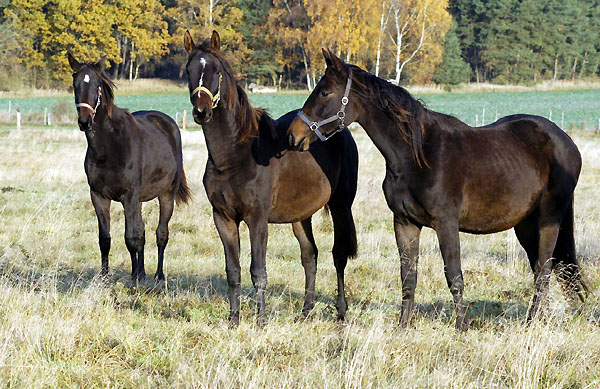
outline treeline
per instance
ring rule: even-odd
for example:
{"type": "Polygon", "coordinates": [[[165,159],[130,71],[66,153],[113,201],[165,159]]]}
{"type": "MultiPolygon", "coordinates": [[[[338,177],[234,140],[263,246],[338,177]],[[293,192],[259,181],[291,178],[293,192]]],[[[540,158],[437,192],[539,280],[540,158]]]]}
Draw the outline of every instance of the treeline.
{"type": "Polygon", "coordinates": [[[459,40],[462,56],[468,63],[473,72],[471,79],[475,81],[491,81],[499,83],[534,83],[540,80],[575,79],[599,75],[600,49],[600,0],[452,0],[450,10],[456,23],[456,34],[459,40]]]}
{"type": "Polygon", "coordinates": [[[453,84],[470,81],[527,83],[550,79],[566,79],[598,76],[600,44],[600,0],[416,0],[68,0],[0,0],[0,89],[15,89],[23,86],[40,87],[63,86],[71,79],[65,52],[70,51],[81,60],[97,60],[102,54],[107,56],[112,78],[153,77],[179,79],[184,75],[186,57],[182,42],[184,30],[190,30],[197,41],[209,36],[213,28],[220,32],[223,45],[238,76],[245,81],[291,88],[313,88],[324,66],[320,51],[322,46],[331,49],[346,61],[358,64],[379,75],[397,82],[453,84]]]}

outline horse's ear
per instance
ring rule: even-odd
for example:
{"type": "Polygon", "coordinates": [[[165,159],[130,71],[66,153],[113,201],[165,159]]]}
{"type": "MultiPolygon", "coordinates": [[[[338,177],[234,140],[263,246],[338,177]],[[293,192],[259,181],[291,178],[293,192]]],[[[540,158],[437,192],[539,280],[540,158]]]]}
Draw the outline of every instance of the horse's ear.
{"type": "Polygon", "coordinates": [[[190,33],[187,29],[184,35],[184,44],[185,48],[189,55],[194,54],[192,53],[196,50],[196,46],[190,33]]]}
{"type": "Polygon", "coordinates": [[[73,71],[76,72],[81,68],[81,64],[76,60],[70,52],[68,52],[67,55],[68,61],[73,71]]]}
{"type": "Polygon", "coordinates": [[[212,49],[217,50],[215,51],[220,51],[220,45],[221,45],[220,41],[220,37],[217,31],[215,30],[213,30],[211,38],[211,45],[212,49]]]}
{"type": "Polygon", "coordinates": [[[327,66],[327,70],[333,71],[336,75],[340,75],[346,78],[347,74],[346,67],[342,60],[338,57],[332,52],[330,50],[322,49],[322,52],[327,66]]]}
{"type": "Polygon", "coordinates": [[[322,53],[326,63],[327,68],[328,67],[332,65],[332,61],[331,60],[329,51],[324,48],[322,48],[322,53]]]}
{"type": "Polygon", "coordinates": [[[104,71],[106,64],[106,60],[107,58],[105,54],[104,56],[102,56],[100,60],[94,64],[94,66],[97,70],[101,72],[104,71]]]}

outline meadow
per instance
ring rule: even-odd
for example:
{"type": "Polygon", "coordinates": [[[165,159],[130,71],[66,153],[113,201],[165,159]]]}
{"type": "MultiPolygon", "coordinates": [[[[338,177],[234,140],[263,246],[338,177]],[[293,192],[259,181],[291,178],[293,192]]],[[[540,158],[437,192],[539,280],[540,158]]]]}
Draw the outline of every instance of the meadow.
{"type": "MultiPolygon", "coordinates": [[[[587,129],[600,130],[600,89],[561,90],[510,92],[500,90],[489,92],[432,93],[431,89],[417,88],[413,91],[407,88],[425,103],[428,108],[441,112],[451,114],[471,125],[480,125],[492,123],[499,117],[514,113],[525,113],[539,115],[549,118],[565,129],[587,129]]],[[[184,86],[178,87],[174,84],[152,86],[138,83],[134,90],[124,81],[122,90],[116,90],[116,104],[134,111],[145,109],[161,110],[181,122],[184,110],[188,110],[187,125],[194,126],[189,110],[189,97],[184,86]]],[[[56,123],[67,123],[74,122],[75,114],[73,95],[57,91],[49,96],[37,97],[35,92],[24,97],[0,97],[0,122],[15,122],[15,111],[18,107],[23,114],[23,120],[32,124],[42,124],[45,108],[51,113],[56,123]],[[10,106],[11,118],[7,116],[10,106]]],[[[269,95],[249,94],[253,104],[265,108],[271,115],[278,117],[291,110],[301,107],[308,94],[302,91],[269,95]]]]}
{"type": "MultiPolygon", "coordinates": [[[[320,211],[314,218],[315,237],[320,250],[316,306],[310,320],[297,320],[302,305],[304,275],[299,256],[299,248],[289,225],[271,225],[267,257],[269,322],[263,329],[255,325],[255,302],[249,274],[249,245],[246,228],[242,227],[242,306],[240,327],[228,329],[227,285],[223,252],[201,182],[207,155],[202,131],[186,131],[183,135],[185,170],[195,198],[190,205],[177,207],[170,225],[171,235],[165,258],[166,285],[156,285],[151,277],[139,286],[129,281],[130,261],[123,239],[124,223],[121,205],[112,206],[112,243],[109,280],[98,279],[100,265],[96,222],[82,165],[86,146],[83,134],[73,126],[26,126],[19,132],[11,126],[0,127],[0,387],[314,387],[337,388],[380,387],[459,387],[590,388],[600,386],[600,242],[600,205],[597,200],[600,181],[600,138],[589,131],[570,131],[585,160],[575,199],[576,245],[592,294],[584,304],[568,305],[553,278],[548,319],[527,327],[524,320],[533,292],[533,278],[528,262],[512,231],[482,236],[461,234],[463,264],[471,330],[458,334],[454,328],[452,299],[445,282],[442,261],[433,230],[423,229],[416,300],[418,309],[413,327],[402,331],[397,325],[401,300],[400,269],[390,213],[380,190],[385,171],[383,159],[361,128],[352,129],[360,151],[359,189],[354,207],[360,253],[345,269],[349,307],[347,323],[335,322],[336,277],[330,252],[333,238],[331,220],[320,211]]],[[[143,206],[146,229],[146,271],[152,275],[156,265],[155,230],[159,216],[156,200],[143,206]]],[[[278,105],[278,97],[260,96],[275,115],[303,102],[303,95],[287,99],[290,108],[278,105]]],[[[589,96],[582,92],[582,103],[600,104],[589,96]]],[[[438,100],[461,106],[446,94],[438,100]]],[[[187,96],[162,96],[166,102],[187,96]]]]}

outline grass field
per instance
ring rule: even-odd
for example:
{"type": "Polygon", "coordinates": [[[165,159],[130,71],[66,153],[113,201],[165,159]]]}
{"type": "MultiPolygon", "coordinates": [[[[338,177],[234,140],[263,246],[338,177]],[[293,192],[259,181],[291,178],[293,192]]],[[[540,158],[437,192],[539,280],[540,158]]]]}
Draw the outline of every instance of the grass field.
{"type": "MultiPolygon", "coordinates": [[[[565,129],[600,129],[600,89],[508,92],[500,91],[480,93],[425,93],[431,90],[417,88],[415,94],[431,109],[453,115],[471,125],[489,124],[499,117],[517,113],[525,113],[538,115],[550,118],[565,129]]],[[[183,110],[190,110],[189,98],[183,86],[177,88],[160,84],[156,86],[155,91],[149,94],[150,86],[143,84],[133,91],[128,90],[126,82],[122,90],[117,90],[116,103],[133,111],[147,109],[153,109],[162,111],[181,121],[183,110]]],[[[74,122],[75,109],[72,96],[63,92],[63,96],[29,97],[0,97],[0,122],[14,122],[15,109],[20,108],[26,122],[42,124],[44,109],[48,109],[57,122],[74,122]],[[7,116],[9,105],[12,113],[11,118],[7,116]]],[[[253,104],[267,109],[273,116],[278,117],[291,110],[301,107],[307,96],[305,92],[268,95],[255,94],[250,96],[253,104]]],[[[188,125],[193,125],[191,115],[188,115],[188,125]]]]}
{"type": "MultiPolygon", "coordinates": [[[[567,305],[554,278],[551,285],[550,319],[526,328],[525,315],[534,288],[529,264],[512,231],[486,236],[461,235],[462,253],[471,328],[465,335],[454,331],[451,298],[444,279],[443,267],[434,233],[426,228],[422,235],[417,293],[418,311],[413,329],[401,330],[397,325],[401,296],[399,263],[392,228],[392,219],[380,189],[385,170],[383,159],[363,131],[354,131],[361,157],[358,194],[354,206],[360,253],[347,267],[346,278],[349,307],[347,324],[336,323],[334,302],[336,283],[331,254],[332,226],[328,218],[318,212],[313,223],[320,254],[317,278],[317,303],[312,320],[296,322],[302,304],[304,275],[290,225],[271,225],[267,259],[269,324],[261,329],[254,324],[255,307],[249,273],[249,244],[245,227],[242,234],[242,307],[240,328],[227,328],[228,303],[223,254],[201,183],[207,153],[201,131],[183,133],[185,171],[196,197],[191,205],[175,208],[165,266],[168,287],[157,289],[151,279],[137,288],[129,282],[130,261],[123,240],[124,225],[121,205],[112,205],[111,279],[104,284],[97,279],[100,266],[96,222],[83,169],[85,139],[76,128],[47,128],[0,129],[0,387],[349,387],[464,387],[591,388],[600,386],[600,298],[596,291],[600,284],[600,205],[597,198],[600,181],[600,139],[587,132],[572,133],[584,157],[584,166],[575,199],[576,239],[579,257],[594,293],[581,307],[567,305]]],[[[155,230],[159,213],[156,201],[145,204],[147,272],[152,274],[156,265],[155,230]]]]}

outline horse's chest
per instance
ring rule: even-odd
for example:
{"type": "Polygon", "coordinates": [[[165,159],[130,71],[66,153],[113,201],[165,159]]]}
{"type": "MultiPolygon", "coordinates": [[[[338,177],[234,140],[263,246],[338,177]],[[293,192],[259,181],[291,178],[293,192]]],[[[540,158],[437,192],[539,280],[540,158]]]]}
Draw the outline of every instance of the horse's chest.
{"type": "Polygon", "coordinates": [[[422,225],[429,225],[431,222],[431,216],[421,205],[419,201],[414,197],[409,188],[405,179],[399,174],[393,173],[388,168],[383,184],[384,195],[389,208],[396,215],[405,217],[422,225]]]}
{"type": "Polygon", "coordinates": [[[121,201],[123,197],[131,187],[131,183],[126,172],[122,169],[116,169],[106,168],[92,164],[86,164],[86,173],[89,185],[91,190],[100,194],[105,198],[108,198],[115,201],[121,201]]]}

